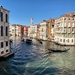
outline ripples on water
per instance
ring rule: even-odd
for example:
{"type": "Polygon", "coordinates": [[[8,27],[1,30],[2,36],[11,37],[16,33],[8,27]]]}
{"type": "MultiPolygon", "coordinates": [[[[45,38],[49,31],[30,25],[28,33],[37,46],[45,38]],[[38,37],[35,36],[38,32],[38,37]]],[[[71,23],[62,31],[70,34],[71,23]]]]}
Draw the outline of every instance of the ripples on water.
{"type": "Polygon", "coordinates": [[[14,50],[15,54],[14,56],[10,58],[5,61],[0,62],[0,75],[75,75],[75,47],[70,47],[70,50],[68,52],[60,53],[48,53],[50,52],[46,49],[52,46],[52,43],[44,42],[42,43],[44,44],[38,44],[40,43],[36,42],[31,45],[21,42],[20,39],[16,39],[15,41],[14,39],[13,48],[14,46],[13,52],[14,50]]]}

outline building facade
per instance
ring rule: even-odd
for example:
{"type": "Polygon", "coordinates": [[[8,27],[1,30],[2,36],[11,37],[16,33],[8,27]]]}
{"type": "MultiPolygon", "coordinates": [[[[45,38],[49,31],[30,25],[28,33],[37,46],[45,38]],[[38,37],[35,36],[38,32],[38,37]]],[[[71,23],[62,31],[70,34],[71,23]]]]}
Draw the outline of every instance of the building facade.
{"type": "Polygon", "coordinates": [[[61,16],[55,20],[54,33],[55,37],[54,38],[55,41],[62,44],[71,45],[75,45],[75,13],[68,13],[66,14],[61,16]]]}
{"type": "Polygon", "coordinates": [[[27,37],[28,33],[28,27],[27,26],[23,26],[23,35],[27,37]]]}
{"type": "Polygon", "coordinates": [[[23,35],[23,31],[22,33],[23,29],[22,27],[24,26],[17,24],[13,24],[9,26],[9,34],[12,36],[19,36],[23,35]]]}
{"type": "Polygon", "coordinates": [[[29,30],[27,30],[31,33],[28,33],[31,38],[37,38],[37,24],[33,25],[30,25],[29,30]]]}
{"type": "Polygon", "coordinates": [[[15,27],[11,25],[9,25],[9,36],[15,36],[15,27]]]}
{"type": "Polygon", "coordinates": [[[9,41],[9,13],[10,11],[6,9],[1,6],[0,7],[0,56],[6,55],[7,54],[11,52],[10,50],[9,41]]]}
{"type": "Polygon", "coordinates": [[[22,32],[22,25],[17,25],[18,27],[18,36],[22,36],[23,35],[22,32]]]}
{"type": "Polygon", "coordinates": [[[26,36],[31,37],[31,30],[29,25],[28,28],[28,35],[26,36]]]}
{"type": "Polygon", "coordinates": [[[48,22],[45,20],[43,20],[40,24],[40,29],[39,27],[40,33],[40,39],[45,40],[47,40],[48,35],[47,30],[48,22]]]}
{"type": "Polygon", "coordinates": [[[36,38],[39,39],[40,39],[40,29],[39,31],[40,27],[40,24],[37,25],[37,29],[36,38]]]}
{"type": "Polygon", "coordinates": [[[54,29],[54,25],[55,19],[49,19],[51,20],[47,20],[48,24],[47,30],[48,36],[48,40],[53,40],[54,39],[54,35],[53,31],[54,29]]]}

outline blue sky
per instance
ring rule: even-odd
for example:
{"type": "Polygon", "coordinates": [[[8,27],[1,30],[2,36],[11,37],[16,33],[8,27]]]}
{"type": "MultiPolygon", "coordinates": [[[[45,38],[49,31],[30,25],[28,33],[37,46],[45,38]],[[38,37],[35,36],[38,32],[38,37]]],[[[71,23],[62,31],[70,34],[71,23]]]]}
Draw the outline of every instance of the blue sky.
{"type": "Polygon", "coordinates": [[[10,24],[17,24],[30,25],[30,18],[32,17],[34,21],[34,24],[38,24],[39,23],[43,20],[46,20],[51,18],[55,18],[59,17],[59,16],[64,14],[68,12],[75,12],[75,0],[0,0],[0,5],[1,5],[5,8],[9,10],[10,10],[10,24]]]}

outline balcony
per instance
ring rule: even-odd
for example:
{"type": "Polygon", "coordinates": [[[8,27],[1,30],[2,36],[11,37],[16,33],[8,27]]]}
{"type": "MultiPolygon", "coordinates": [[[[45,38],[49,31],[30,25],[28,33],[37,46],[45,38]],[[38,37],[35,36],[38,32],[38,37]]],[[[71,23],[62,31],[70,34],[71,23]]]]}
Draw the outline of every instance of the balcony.
{"type": "Polygon", "coordinates": [[[62,33],[62,31],[55,31],[55,33],[62,33]]]}
{"type": "Polygon", "coordinates": [[[62,32],[62,33],[66,33],[66,30],[65,30],[63,31],[62,32]]]}

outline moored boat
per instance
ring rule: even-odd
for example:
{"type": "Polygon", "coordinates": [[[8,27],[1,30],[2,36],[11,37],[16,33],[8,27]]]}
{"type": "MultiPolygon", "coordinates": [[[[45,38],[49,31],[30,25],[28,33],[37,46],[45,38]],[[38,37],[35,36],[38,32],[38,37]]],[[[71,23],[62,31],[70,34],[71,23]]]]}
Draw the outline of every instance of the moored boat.
{"type": "Polygon", "coordinates": [[[42,44],[42,40],[38,39],[39,43],[42,44]]]}
{"type": "Polygon", "coordinates": [[[52,52],[66,52],[71,48],[66,49],[68,48],[62,49],[50,48],[51,49],[47,49],[50,50],[52,52]]]}

